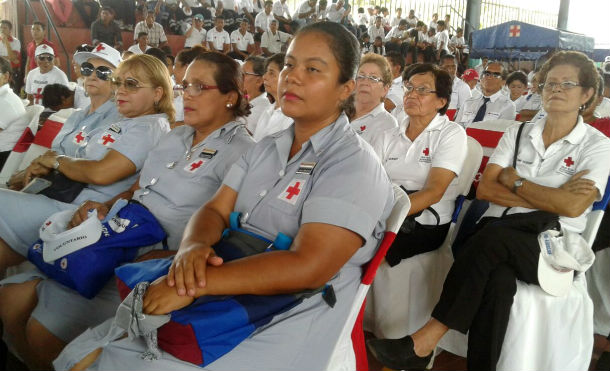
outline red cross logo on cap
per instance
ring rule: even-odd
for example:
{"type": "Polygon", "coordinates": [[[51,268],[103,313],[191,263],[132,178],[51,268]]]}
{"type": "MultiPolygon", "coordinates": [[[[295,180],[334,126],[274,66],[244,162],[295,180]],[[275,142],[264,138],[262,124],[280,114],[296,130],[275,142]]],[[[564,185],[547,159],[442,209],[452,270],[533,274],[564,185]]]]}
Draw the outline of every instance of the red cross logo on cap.
{"type": "Polygon", "coordinates": [[[85,139],[83,135],[82,136],[82,131],[80,131],[75,137],[76,144],[77,143],[79,143],[85,139]]]}
{"type": "Polygon", "coordinates": [[[360,130],[363,131],[367,130],[366,129],[366,126],[364,125],[362,126],[360,126],[360,130]]]}
{"type": "Polygon", "coordinates": [[[564,159],[564,161],[563,161],[568,168],[572,166],[574,163],[574,162],[571,157],[567,157],[569,158],[564,159]]]}
{"type": "Polygon", "coordinates": [[[42,47],[42,49],[46,50],[48,48],[46,44],[43,44],[42,47]]]}
{"type": "Polygon", "coordinates": [[[520,25],[511,25],[509,29],[509,37],[520,37],[520,25]]]}
{"type": "Polygon", "coordinates": [[[108,143],[112,143],[115,142],[115,141],[110,134],[106,134],[106,135],[102,137],[103,144],[105,147],[108,143]]]}
{"type": "Polygon", "coordinates": [[[36,104],[40,103],[40,101],[42,98],[43,97],[42,92],[42,88],[37,88],[37,92],[33,94],[33,99],[34,97],[35,101],[34,103],[36,104]]]}
{"type": "Polygon", "coordinates": [[[95,49],[96,52],[100,52],[101,50],[105,50],[105,48],[102,44],[98,44],[98,45],[95,49]]]}
{"type": "Polygon", "coordinates": [[[428,146],[427,148],[426,148],[422,151],[425,156],[429,156],[430,151],[429,150],[428,146]]]}

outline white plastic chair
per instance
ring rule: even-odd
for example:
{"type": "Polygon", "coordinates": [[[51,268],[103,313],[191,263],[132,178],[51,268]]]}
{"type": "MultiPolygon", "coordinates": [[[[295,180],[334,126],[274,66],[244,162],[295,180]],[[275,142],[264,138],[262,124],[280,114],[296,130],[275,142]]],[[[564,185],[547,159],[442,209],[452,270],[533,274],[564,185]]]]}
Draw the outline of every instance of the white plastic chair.
{"type": "Polygon", "coordinates": [[[395,203],[391,213],[386,222],[386,230],[376,254],[366,267],[348,316],[343,326],[340,336],[335,344],[326,370],[368,370],[368,365],[366,355],[366,350],[362,328],[362,315],[364,308],[366,295],[372,282],[375,277],[377,269],[384,258],[387,251],[393,242],[399,229],[410,210],[410,201],[406,193],[397,186],[394,186],[395,203]]]}
{"type": "Polygon", "coordinates": [[[456,224],[465,196],[469,191],[475,175],[478,170],[483,154],[483,150],[477,141],[469,137],[467,142],[468,152],[463,169],[458,178],[458,182],[460,195],[456,201],[456,205],[447,237],[442,246],[436,250],[405,259],[391,269],[385,260],[380,266],[377,278],[374,283],[367,299],[368,304],[365,313],[365,329],[371,332],[378,338],[400,338],[417,330],[425,324],[430,318],[431,313],[440,296],[443,283],[453,261],[451,247],[456,229],[456,224]]]}
{"type": "Polygon", "coordinates": [[[11,125],[23,126],[24,130],[23,134],[17,142],[6,161],[0,172],[0,185],[4,186],[19,166],[23,157],[34,137],[38,128],[38,122],[40,115],[44,109],[44,107],[39,105],[25,106],[25,115],[21,117],[14,123],[11,125]]]}

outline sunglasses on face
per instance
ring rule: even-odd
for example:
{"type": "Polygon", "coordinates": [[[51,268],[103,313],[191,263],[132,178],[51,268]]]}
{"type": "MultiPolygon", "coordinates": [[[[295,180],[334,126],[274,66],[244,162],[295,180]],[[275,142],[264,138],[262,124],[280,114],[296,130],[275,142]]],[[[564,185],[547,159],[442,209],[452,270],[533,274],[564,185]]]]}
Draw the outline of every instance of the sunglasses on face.
{"type": "Polygon", "coordinates": [[[135,79],[131,78],[127,78],[123,80],[119,78],[112,78],[111,83],[114,89],[117,90],[122,87],[124,87],[129,93],[133,93],[138,91],[141,88],[151,87],[153,86],[148,86],[140,85],[140,82],[135,79]]]}
{"type": "Polygon", "coordinates": [[[40,55],[36,58],[40,61],[46,61],[50,62],[53,61],[54,57],[49,55],[49,56],[40,55]]]}
{"type": "Polygon", "coordinates": [[[106,81],[110,80],[112,73],[112,69],[106,66],[102,66],[94,67],[90,62],[84,62],[80,68],[81,74],[86,77],[92,75],[95,70],[97,78],[101,80],[106,81]]]}
{"type": "Polygon", "coordinates": [[[502,73],[500,72],[496,72],[486,71],[483,73],[483,77],[490,78],[488,77],[493,77],[497,79],[501,79],[502,77],[502,73]]]}

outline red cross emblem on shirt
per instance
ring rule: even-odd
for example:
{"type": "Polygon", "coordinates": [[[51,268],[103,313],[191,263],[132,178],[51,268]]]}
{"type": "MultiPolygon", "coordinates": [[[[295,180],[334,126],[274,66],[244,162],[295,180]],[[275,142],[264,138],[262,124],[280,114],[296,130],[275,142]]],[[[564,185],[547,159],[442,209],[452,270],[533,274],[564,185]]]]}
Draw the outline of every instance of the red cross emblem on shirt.
{"type": "Polygon", "coordinates": [[[426,148],[422,151],[425,156],[429,156],[430,151],[429,150],[428,146],[427,148],[426,148]]]}
{"type": "Polygon", "coordinates": [[[520,37],[520,25],[511,25],[509,29],[509,37],[520,37]]]}
{"type": "Polygon", "coordinates": [[[366,126],[364,125],[362,126],[360,126],[360,130],[363,131],[367,130],[366,129],[366,126]]]}
{"type": "Polygon", "coordinates": [[[190,170],[191,172],[194,171],[200,167],[203,163],[203,161],[201,160],[198,161],[190,164],[190,170]]]}
{"type": "Polygon", "coordinates": [[[42,98],[43,97],[42,92],[43,89],[41,88],[37,88],[37,92],[33,94],[33,99],[34,97],[35,101],[34,103],[36,104],[40,103],[40,101],[42,98]]]}
{"type": "Polygon", "coordinates": [[[45,224],[45,226],[48,226],[52,224],[52,222],[51,221],[47,221],[45,224]]]}
{"type": "Polygon", "coordinates": [[[98,45],[95,49],[95,51],[100,52],[98,51],[105,50],[105,48],[102,44],[98,44],[98,45]]]}
{"type": "Polygon", "coordinates": [[[112,143],[116,141],[114,140],[110,134],[106,134],[106,135],[102,137],[102,143],[105,147],[108,143],[112,143]]]}
{"type": "Polygon", "coordinates": [[[304,186],[306,182],[305,178],[298,180],[293,180],[289,183],[287,187],[278,197],[284,201],[289,203],[295,205],[304,186]]]}
{"type": "Polygon", "coordinates": [[[85,139],[83,135],[81,134],[84,132],[80,131],[75,137],[76,144],[77,143],[79,143],[85,139]]]}
{"type": "Polygon", "coordinates": [[[571,157],[567,157],[569,158],[564,159],[564,161],[563,161],[568,168],[572,166],[574,163],[574,162],[571,157]]]}
{"type": "Polygon", "coordinates": [[[301,189],[299,188],[300,186],[300,182],[295,182],[297,183],[293,186],[289,186],[286,191],[287,193],[287,194],[286,198],[290,200],[294,196],[298,196],[300,193],[301,189]]]}

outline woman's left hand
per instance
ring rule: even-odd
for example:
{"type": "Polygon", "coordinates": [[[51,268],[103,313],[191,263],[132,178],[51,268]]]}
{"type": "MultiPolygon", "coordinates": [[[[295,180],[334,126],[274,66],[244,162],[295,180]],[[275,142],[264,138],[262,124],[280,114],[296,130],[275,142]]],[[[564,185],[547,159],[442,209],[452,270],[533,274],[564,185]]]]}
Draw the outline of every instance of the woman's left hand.
{"type": "Polygon", "coordinates": [[[512,167],[505,167],[507,168],[503,168],[498,176],[498,182],[511,190],[515,181],[516,180],[520,178],[516,171],[516,169],[512,167]]]}
{"type": "Polygon", "coordinates": [[[53,169],[53,168],[57,159],[57,155],[55,152],[51,151],[47,151],[44,155],[40,156],[33,161],[33,163],[35,163],[41,166],[45,167],[49,169],[53,169]]]}
{"type": "Polygon", "coordinates": [[[179,296],[177,293],[175,288],[167,285],[166,276],[163,276],[158,279],[149,286],[145,295],[143,302],[143,312],[147,314],[159,315],[162,314],[167,314],[171,312],[185,307],[191,304],[195,299],[190,296],[179,296]]]}

